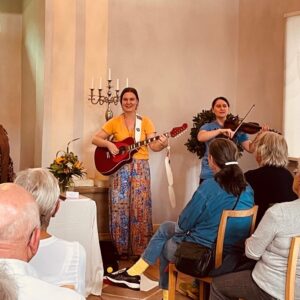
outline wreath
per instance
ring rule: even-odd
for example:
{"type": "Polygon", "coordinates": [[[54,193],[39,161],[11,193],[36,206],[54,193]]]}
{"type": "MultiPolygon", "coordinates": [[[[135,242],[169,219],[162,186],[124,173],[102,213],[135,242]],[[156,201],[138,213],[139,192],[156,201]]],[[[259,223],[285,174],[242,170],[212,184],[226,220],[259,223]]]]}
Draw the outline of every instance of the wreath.
{"type": "MultiPolygon", "coordinates": [[[[197,138],[198,133],[202,125],[206,124],[204,123],[209,123],[215,120],[215,114],[210,110],[201,110],[203,111],[197,114],[197,115],[193,117],[193,126],[191,129],[190,133],[190,137],[186,143],[185,144],[189,152],[196,153],[199,159],[201,159],[204,155],[206,148],[206,146],[204,142],[199,142],[197,138]]],[[[237,145],[239,151],[239,155],[241,156],[243,151],[243,148],[241,144],[236,142],[236,140],[233,140],[237,145]]],[[[230,113],[227,116],[227,120],[232,120],[238,118],[238,116],[235,116],[230,113]]]]}

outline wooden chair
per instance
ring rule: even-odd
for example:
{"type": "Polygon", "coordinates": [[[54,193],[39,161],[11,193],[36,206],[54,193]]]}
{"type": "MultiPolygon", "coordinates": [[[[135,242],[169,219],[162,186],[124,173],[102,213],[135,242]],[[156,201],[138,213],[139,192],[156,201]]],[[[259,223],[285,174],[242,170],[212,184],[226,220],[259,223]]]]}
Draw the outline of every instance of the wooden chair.
{"type": "MultiPolygon", "coordinates": [[[[252,216],[252,222],[250,227],[249,236],[254,232],[257,213],[258,207],[256,204],[253,208],[246,210],[224,210],[222,214],[217,236],[216,247],[215,268],[221,267],[223,256],[223,248],[225,236],[226,227],[228,218],[237,218],[248,217],[252,216]]],[[[176,284],[179,271],[176,268],[174,263],[169,263],[169,300],[175,300],[176,288],[176,284]]],[[[202,278],[196,277],[200,280],[199,295],[199,300],[205,300],[207,297],[207,290],[213,278],[208,276],[206,277],[200,277],[202,278]]]]}
{"type": "Polygon", "coordinates": [[[285,300],[294,300],[295,286],[296,269],[297,265],[297,261],[299,252],[300,244],[300,236],[299,236],[292,238],[292,239],[289,252],[287,269],[286,278],[285,296],[285,300]]]}

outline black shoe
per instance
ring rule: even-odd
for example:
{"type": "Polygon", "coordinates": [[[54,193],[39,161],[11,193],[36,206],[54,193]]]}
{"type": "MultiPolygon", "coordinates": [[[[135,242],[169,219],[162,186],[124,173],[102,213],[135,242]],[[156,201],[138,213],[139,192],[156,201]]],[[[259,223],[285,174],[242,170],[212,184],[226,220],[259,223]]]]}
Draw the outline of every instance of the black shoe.
{"type": "Polygon", "coordinates": [[[138,275],[134,276],[130,276],[127,272],[127,268],[126,270],[125,268],[118,271],[106,275],[105,278],[114,285],[121,287],[123,287],[135,290],[140,290],[140,276],[138,275]]]}

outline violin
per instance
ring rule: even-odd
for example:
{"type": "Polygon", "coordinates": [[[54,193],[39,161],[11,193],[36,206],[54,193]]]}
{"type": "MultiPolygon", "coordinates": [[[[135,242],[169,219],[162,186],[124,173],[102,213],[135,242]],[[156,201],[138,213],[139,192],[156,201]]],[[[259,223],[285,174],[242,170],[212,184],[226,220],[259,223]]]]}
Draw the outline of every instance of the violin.
{"type": "MultiPolygon", "coordinates": [[[[254,122],[242,122],[239,118],[235,117],[225,120],[224,124],[224,128],[227,128],[233,130],[231,131],[235,131],[238,127],[238,132],[243,132],[249,134],[255,134],[259,132],[262,128],[258,123],[254,122]]],[[[268,130],[276,133],[281,134],[281,133],[273,129],[270,129],[268,130]]]]}

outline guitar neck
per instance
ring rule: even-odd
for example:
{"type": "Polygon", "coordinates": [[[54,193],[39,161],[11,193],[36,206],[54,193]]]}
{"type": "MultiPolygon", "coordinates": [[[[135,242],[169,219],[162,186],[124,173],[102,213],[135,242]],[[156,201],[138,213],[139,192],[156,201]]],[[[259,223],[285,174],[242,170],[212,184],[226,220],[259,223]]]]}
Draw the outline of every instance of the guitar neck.
{"type": "MultiPolygon", "coordinates": [[[[154,141],[159,139],[160,136],[156,136],[142,141],[140,141],[128,146],[127,148],[130,152],[130,150],[134,150],[140,148],[142,146],[148,145],[150,143],[154,141]]],[[[165,135],[167,138],[169,135],[169,133],[165,133],[162,135],[165,135]]]]}

